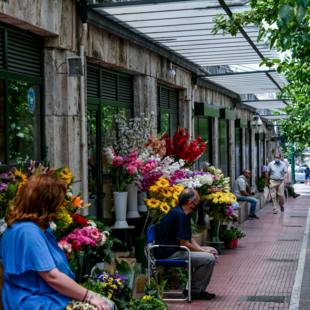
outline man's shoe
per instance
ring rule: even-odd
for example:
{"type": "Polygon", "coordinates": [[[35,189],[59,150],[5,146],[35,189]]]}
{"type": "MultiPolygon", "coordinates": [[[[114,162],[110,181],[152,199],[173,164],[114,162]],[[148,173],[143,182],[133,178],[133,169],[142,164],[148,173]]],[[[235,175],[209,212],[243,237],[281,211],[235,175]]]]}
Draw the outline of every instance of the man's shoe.
{"type": "Polygon", "coordinates": [[[204,293],[199,293],[201,294],[192,294],[191,297],[192,300],[211,300],[212,298],[211,296],[204,293]]]}
{"type": "Polygon", "coordinates": [[[259,220],[260,218],[255,215],[257,214],[252,215],[254,216],[254,219],[259,220]]]}
{"type": "Polygon", "coordinates": [[[200,293],[211,297],[212,299],[216,297],[216,295],[211,293],[205,292],[200,293]]]}
{"type": "Polygon", "coordinates": [[[284,206],[280,206],[281,210],[281,212],[284,212],[284,206]]]}
{"type": "Polygon", "coordinates": [[[295,194],[293,197],[294,199],[300,196],[300,194],[295,194]]]}
{"type": "Polygon", "coordinates": [[[278,214],[278,212],[276,211],[274,211],[273,214],[278,214]]]}
{"type": "Polygon", "coordinates": [[[254,220],[255,218],[254,214],[253,216],[249,215],[248,218],[248,220],[254,220]]]}

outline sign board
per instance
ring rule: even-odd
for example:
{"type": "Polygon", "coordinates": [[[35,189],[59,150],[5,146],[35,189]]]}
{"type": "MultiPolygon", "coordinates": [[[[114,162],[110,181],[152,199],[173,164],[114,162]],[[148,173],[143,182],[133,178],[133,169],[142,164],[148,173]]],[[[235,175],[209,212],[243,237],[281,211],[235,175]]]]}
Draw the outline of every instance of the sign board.
{"type": "Polygon", "coordinates": [[[35,108],[35,94],[33,88],[31,88],[33,87],[29,88],[28,93],[28,105],[30,112],[34,112],[35,108]]]}

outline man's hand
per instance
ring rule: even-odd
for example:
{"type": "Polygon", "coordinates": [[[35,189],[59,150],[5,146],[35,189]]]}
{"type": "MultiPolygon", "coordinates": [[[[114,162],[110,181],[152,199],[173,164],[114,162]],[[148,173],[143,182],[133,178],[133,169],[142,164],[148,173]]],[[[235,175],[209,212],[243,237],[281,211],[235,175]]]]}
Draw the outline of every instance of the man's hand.
{"type": "Polygon", "coordinates": [[[214,255],[215,259],[216,259],[216,263],[220,263],[217,261],[218,256],[217,256],[215,251],[211,249],[207,249],[209,250],[204,250],[205,253],[208,253],[214,255]]]}
{"type": "Polygon", "coordinates": [[[289,183],[287,178],[286,181],[286,185],[289,183]]]}
{"type": "Polygon", "coordinates": [[[267,188],[268,186],[268,180],[266,180],[265,185],[267,188]]]}

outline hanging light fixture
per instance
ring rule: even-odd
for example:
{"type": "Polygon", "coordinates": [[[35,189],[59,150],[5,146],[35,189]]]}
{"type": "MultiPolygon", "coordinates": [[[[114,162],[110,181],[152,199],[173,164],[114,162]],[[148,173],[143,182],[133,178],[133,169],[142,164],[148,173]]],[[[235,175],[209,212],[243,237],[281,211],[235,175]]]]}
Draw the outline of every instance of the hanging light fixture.
{"type": "Polygon", "coordinates": [[[173,70],[172,66],[172,62],[170,62],[170,69],[168,74],[169,78],[174,78],[176,74],[177,73],[173,70]]]}

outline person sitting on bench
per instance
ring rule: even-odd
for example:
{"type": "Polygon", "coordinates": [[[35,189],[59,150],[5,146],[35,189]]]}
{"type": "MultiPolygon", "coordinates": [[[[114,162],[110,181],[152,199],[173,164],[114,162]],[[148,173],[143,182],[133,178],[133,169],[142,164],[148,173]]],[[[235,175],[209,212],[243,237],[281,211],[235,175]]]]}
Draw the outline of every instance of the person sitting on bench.
{"type": "MultiPolygon", "coordinates": [[[[179,196],[179,204],[168,212],[161,221],[156,234],[155,241],[155,245],[175,245],[186,246],[191,252],[191,265],[196,268],[191,280],[191,284],[192,300],[210,300],[215,297],[215,294],[211,294],[205,291],[209,284],[217,258],[217,250],[211,247],[202,247],[192,238],[191,227],[191,217],[190,213],[201,207],[200,196],[194,189],[185,189],[179,196]]],[[[169,248],[154,248],[154,257],[158,259],[179,260],[188,260],[188,251],[169,248]]],[[[188,291],[184,289],[183,294],[187,296],[188,291]]]]}
{"type": "Polygon", "coordinates": [[[254,220],[255,219],[259,220],[259,217],[256,216],[255,213],[257,203],[257,199],[252,196],[251,194],[251,190],[247,182],[247,178],[248,180],[251,176],[251,174],[250,170],[246,169],[242,172],[242,175],[238,177],[234,184],[233,193],[237,198],[237,201],[246,201],[251,203],[250,212],[248,219],[250,220],[254,220]]]}

